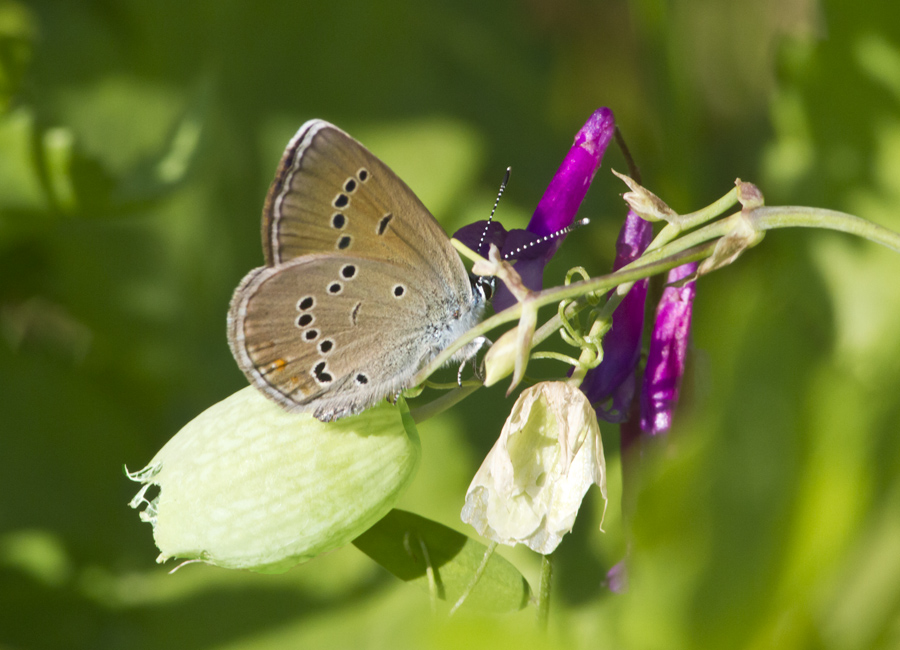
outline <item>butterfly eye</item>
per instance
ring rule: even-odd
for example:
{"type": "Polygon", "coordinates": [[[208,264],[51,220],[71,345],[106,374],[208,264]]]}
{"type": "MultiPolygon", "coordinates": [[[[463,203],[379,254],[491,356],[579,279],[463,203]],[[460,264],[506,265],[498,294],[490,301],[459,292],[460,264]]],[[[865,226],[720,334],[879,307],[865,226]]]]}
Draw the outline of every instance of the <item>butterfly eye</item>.
{"type": "Polygon", "coordinates": [[[480,295],[483,301],[490,301],[494,294],[495,290],[495,285],[496,279],[492,276],[478,276],[471,279],[472,280],[473,289],[480,295]]]}

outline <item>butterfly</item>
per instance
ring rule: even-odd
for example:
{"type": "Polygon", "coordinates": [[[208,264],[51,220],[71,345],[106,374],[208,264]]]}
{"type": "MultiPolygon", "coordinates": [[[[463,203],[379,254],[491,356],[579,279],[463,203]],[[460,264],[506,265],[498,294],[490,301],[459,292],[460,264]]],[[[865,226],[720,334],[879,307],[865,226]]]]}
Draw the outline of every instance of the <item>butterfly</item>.
{"type": "MultiPolygon", "coordinates": [[[[481,319],[489,296],[489,285],[470,277],[444,230],[409,187],[388,167],[352,137],[328,122],[313,119],[302,126],[287,146],[265,200],[262,218],[262,234],[265,265],[248,273],[234,292],[228,315],[228,343],[239,366],[251,383],[289,412],[306,412],[325,422],[355,414],[409,387],[417,372],[481,319]]],[[[483,341],[475,340],[459,351],[453,360],[462,361],[473,356],[483,341]]]]}

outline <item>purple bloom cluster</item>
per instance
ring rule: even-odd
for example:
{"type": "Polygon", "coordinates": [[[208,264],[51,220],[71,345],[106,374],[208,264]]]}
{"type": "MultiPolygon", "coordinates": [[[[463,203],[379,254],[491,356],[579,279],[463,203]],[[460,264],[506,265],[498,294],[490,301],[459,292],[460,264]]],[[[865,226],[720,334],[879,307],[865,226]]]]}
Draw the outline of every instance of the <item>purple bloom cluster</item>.
{"type": "MultiPolygon", "coordinates": [[[[639,419],[641,430],[647,436],[666,432],[671,426],[673,411],[677,403],[680,380],[684,371],[695,287],[693,281],[679,287],[667,286],[658,307],[641,391],[640,410],[631,408],[635,395],[643,334],[647,279],[634,284],[613,314],[611,329],[603,339],[604,360],[586,375],[581,387],[603,420],[626,423],[624,429],[635,430],[628,419],[639,419]]],[[[543,287],[543,268],[561,244],[562,236],[532,247],[517,257],[513,253],[520,247],[571,225],[615,130],[614,116],[609,108],[599,108],[577,134],[573,145],[539,203],[526,229],[506,231],[500,224],[492,223],[478,252],[485,255],[490,242],[496,244],[502,255],[516,258],[515,267],[528,287],[538,291],[543,287]]],[[[652,238],[652,225],[630,210],[617,240],[614,271],[642,256],[652,238]]],[[[454,236],[473,248],[477,248],[485,230],[483,221],[464,227],[454,236]]],[[[697,264],[688,264],[670,271],[668,283],[675,283],[693,274],[697,264]]],[[[493,306],[498,312],[515,302],[505,287],[499,286],[493,306]]]]}
{"type": "MultiPolygon", "coordinates": [[[[600,418],[619,423],[625,478],[636,469],[641,454],[624,453],[638,442],[669,431],[685,366],[696,283],[683,281],[695,273],[698,264],[692,263],[670,270],[666,287],[657,308],[639,400],[635,400],[642,345],[648,280],[635,283],[613,313],[611,328],[603,338],[603,361],[585,375],[581,389],[600,418]]],[[[571,225],[615,130],[614,118],[610,109],[602,108],[594,113],[577,135],[574,144],[548,187],[525,230],[506,231],[498,224],[492,224],[485,234],[484,222],[463,228],[454,236],[486,255],[489,242],[496,244],[503,255],[517,260],[515,267],[528,287],[535,290],[542,289],[544,266],[561,244],[561,237],[532,247],[520,255],[515,253],[520,246],[547,236],[571,225]]],[[[629,210],[617,240],[614,270],[619,269],[640,257],[651,243],[652,224],[629,210]]],[[[614,592],[627,591],[627,556],[607,573],[607,586],[614,592]]],[[[495,309],[499,311],[515,302],[504,286],[500,286],[494,300],[495,309]]]]}

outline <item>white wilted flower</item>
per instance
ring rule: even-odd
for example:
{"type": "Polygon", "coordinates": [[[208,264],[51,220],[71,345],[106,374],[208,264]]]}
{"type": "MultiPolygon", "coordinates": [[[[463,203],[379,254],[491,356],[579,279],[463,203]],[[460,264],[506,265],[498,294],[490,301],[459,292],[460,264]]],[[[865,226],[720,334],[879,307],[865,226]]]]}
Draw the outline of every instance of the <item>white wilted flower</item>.
{"type": "Polygon", "coordinates": [[[549,554],[557,547],[563,536],[571,530],[585,493],[592,484],[599,485],[604,502],[607,498],[605,461],[596,413],[581,390],[562,382],[542,382],[522,392],[503,428],[499,438],[476,474],[468,490],[461,517],[485,537],[511,546],[521,542],[540,554],[549,554]]]}
{"type": "Polygon", "coordinates": [[[240,568],[276,573],[322,553],[343,546],[372,526],[392,508],[415,474],[420,456],[420,441],[406,407],[384,403],[355,416],[324,424],[308,414],[290,414],[249,386],[203,412],[183,428],[156,454],[147,467],[128,476],[145,484],[129,505],[136,508],[146,506],[140,518],[153,524],[154,539],[161,552],[158,562],[174,557],[199,560],[227,568],[240,568]],[[148,501],[146,494],[151,485],[159,485],[159,494],[148,501]]]}

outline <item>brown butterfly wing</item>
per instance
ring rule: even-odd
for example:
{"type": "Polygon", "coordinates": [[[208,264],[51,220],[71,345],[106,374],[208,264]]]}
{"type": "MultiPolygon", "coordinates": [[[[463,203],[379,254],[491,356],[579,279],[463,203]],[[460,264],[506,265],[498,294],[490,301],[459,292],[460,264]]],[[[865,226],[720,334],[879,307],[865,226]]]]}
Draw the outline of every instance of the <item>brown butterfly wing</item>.
{"type": "Polygon", "coordinates": [[[229,341],[239,365],[251,382],[289,411],[311,412],[317,417],[328,420],[358,412],[405,387],[416,371],[440,349],[439,339],[429,332],[431,321],[440,320],[451,305],[438,305],[411,282],[399,279],[392,264],[366,259],[354,260],[327,255],[308,255],[275,267],[262,267],[250,273],[236,292],[229,313],[229,341]],[[428,346],[428,336],[434,337],[435,346],[428,346]]]}
{"type": "Polygon", "coordinates": [[[263,213],[263,247],[267,265],[250,273],[236,290],[228,316],[229,342],[238,364],[252,383],[289,411],[312,412],[318,419],[329,420],[355,413],[407,387],[417,371],[479,319],[484,304],[476,298],[463,265],[443,230],[410,189],[386,166],[350,136],[325,121],[316,120],[306,123],[288,145],[267,197],[263,213]]]}
{"type": "Polygon", "coordinates": [[[383,260],[408,269],[425,277],[441,281],[459,295],[471,296],[471,288],[463,265],[440,225],[407,185],[383,163],[358,142],[337,127],[320,120],[312,120],[303,126],[288,145],[268,194],[263,213],[263,241],[267,265],[273,266],[303,255],[326,252],[383,260]]]}

